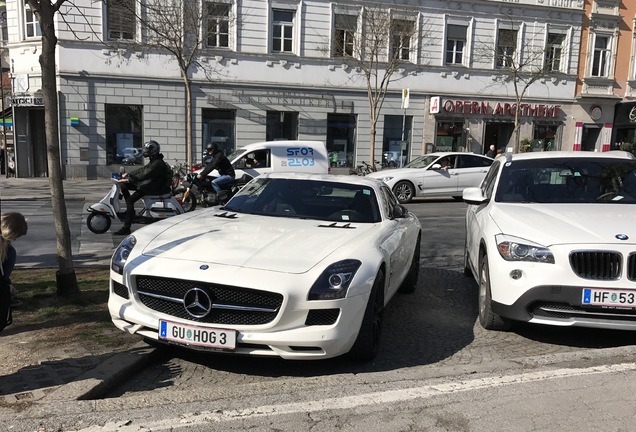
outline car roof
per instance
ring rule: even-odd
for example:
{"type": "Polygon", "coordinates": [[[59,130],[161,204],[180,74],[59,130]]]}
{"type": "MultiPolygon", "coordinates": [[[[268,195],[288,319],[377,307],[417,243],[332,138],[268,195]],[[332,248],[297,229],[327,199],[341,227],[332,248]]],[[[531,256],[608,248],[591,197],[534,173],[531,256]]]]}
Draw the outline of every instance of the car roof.
{"type": "Polygon", "coordinates": [[[511,154],[505,154],[496,158],[498,159],[502,157],[509,158],[513,161],[518,160],[547,159],[560,158],[611,158],[632,159],[636,159],[636,157],[631,153],[623,151],[615,150],[614,151],[600,152],[578,151],[558,151],[536,152],[517,153],[511,154]]]}
{"type": "Polygon", "coordinates": [[[429,153],[419,156],[420,157],[426,157],[431,156],[436,157],[449,156],[464,155],[468,155],[479,156],[490,159],[490,158],[484,155],[478,153],[468,152],[432,152],[434,153],[429,153]]]}
{"type": "Polygon", "coordinates": [[[273,172],[260,175],[256,178],[289,179],[306,180],[332,182],[345,183],[373,187],[378,188],[384,184],[381,180],[365,176],[351,175],[319,174],[292,172],[273,172]]]}

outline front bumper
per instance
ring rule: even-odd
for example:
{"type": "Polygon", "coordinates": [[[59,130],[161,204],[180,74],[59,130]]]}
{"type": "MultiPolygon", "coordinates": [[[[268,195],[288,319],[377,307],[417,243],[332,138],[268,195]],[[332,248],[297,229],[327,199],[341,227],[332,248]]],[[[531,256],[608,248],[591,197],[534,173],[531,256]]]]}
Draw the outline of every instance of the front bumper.
{"type": "MultiPolygon", "coordinates": [[[[237,330],[237,345],[235,350],[225,352],[236,354],[260,356],[277,356],[287,359],[325,359],[348,353],[356,339],[368,299],[368,293],[338,300],[306,302],[293,305],[283,301],[283,306],[277,317],[271,324],[254,326],[237,326],[213,324],[205,324],[176,318],[166,314],[161,314],[146,307],[133,298],[125,298],[114,293],[111,288],[108,305],[112,320],[116,327],[131,334],[136,334],[146,338],[158,341],[158,328],[160,319],[205,327],[237,330]],[[315,311],[320,309],[340,309],[338,317],[332,325],[306,325],[309,310],[315,311]]],[[[193,350],[216,351],[191,345],[179,345],[193,350]]]]}

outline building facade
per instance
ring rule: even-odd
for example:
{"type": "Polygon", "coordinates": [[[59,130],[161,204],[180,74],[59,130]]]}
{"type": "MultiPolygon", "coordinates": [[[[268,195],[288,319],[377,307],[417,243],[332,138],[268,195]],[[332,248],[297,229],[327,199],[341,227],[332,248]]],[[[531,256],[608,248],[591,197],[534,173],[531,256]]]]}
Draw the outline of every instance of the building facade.
{"type": "MultiPolygon", "coordinates": [[[[186,88],[175,56],[151,46],[152,32],[121,5],[144,17],[149,15],[149,4],[132,0],[98,2],[79,0],[62,6],[56,24],[58,37],[57,64],[61,157],[66,178],[108,177],[118,169],[126,152],[152,138],[160,142],[167,161],[199,160],[207,142],[217,142],[227,153],[249,142],[284,139],[314,139],[326,143],[333,167],[345,170],[371,158],[399,165],[432,150],[455,150],[485,153],[491,143],[501,148],[513,146],[515,124],[519,124],[518,138],[526,139],[535,150],[572,149],[581,108],[576,97],[584,7],[584,0],[530,0],[430,1],[398,0],[389,4],[372,1],[276,0],[212,0],[195,3],[201,14],[200,35],[202,43],[186,73],[191,83],[193,143],[190,156],[186,145],[186,88]],[[374,135],[372,108],[367,86],[390,77],[386,96],[377,110],[374,135]],[[372,57],[367,36],[378,30],[387,36],[375,65],[366,61],[372,57]]],[[[39,23],[22,0],[6,1],[13,98],[13,129],[18,177],[47,176],[44,130],[44,108],[41,96],[39,23]]]]}

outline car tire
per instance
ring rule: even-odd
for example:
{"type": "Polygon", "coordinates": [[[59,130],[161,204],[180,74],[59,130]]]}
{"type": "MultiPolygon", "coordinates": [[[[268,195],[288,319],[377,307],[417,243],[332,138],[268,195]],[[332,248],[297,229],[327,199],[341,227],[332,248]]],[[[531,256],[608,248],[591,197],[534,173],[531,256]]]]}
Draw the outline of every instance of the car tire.
{"type": "Polygon", "coordinates": [[[409,181],[401,180],[394,186],[393,191],[400,204],[409,203],[413,198],[415,194],[415,189],[413,185],[409,181]]]}
{"type": "Polygon", "coordinates": [[[349,353],[352,359],[359,361],[371,361],[378,353],[384,313],[384,284],[385,282],[384,273],[381,269],[377,275],[368,299],[360,329],[355,342],[349,353]]]}
{"type": "Polygon", "coordinates": [[[489,270],[487,255],[483,254],[480,260],[479,270],[478,291],[478,314],[480,325],[485,329],[503,331],[510,329],[510,322],[492,311],[492,299],[489,270]]]}
{"type": "Polygon", "coordinates": [[[418,234],[418,237],[410,266],[409,271],[406,277],[399,288],[399,292],[403,294],[412,294],[415,292],[419,275],[420,263],[420,240],[421,238],[418,234]]]}
{"type": "Polygon", "coordinates": [[[108,215],[101,213],[93,212],[88,215],[86,223],[90,231],[96,234],[102,234],[106,232],[110,229],[111,225],[111,219],[108,215]]]}

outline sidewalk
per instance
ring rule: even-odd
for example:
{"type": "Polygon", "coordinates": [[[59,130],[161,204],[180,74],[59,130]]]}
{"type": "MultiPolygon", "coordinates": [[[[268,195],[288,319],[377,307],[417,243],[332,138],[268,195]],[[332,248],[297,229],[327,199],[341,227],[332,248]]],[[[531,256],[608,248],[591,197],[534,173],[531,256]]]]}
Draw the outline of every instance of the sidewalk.
{"type": "MultiPolygon", "coordinates": [[[[148,362],[155,351],[136,337],[130,336],[130,345],[122,347],[116,352],[95,351],[90,348],[65,346],[55,347],[57,354],[52,358],[40,358],[37,364],[25,364],[16,372],[0,377],[0,409],[23,403],[36,403],[40,404],[57,401],[70,401],[86,398],[97,397],[107,391],[116,383],[148,362]]],[[[78,233],[79,248],[73,250],[75,266],[107,266],[113,250],[113,243],[122,239],[113,239],[111,232],[101,235],[93,234],[84,226],[70,228],[78,233]]],[[[49,178],[24,179],[0,177],[0,209],[3,201],[16,201],[51,200],[49,178]]],[[[111,179],[86,180],[74,179],[63,181],[65,201],[83,201],[84,205],[100,201],[112,185],[111,179]]],[[[35,332],[47,330],[20,327],[14,316],[14,324],[0,333],[0,347],[7,357],[21,358],[19,352],[21,344],[29,340],[38,340],[35,332]]],[[[28,262],[17,267],[39,267],[41,263],[28,262]]],[[[44,263],[43,267],[51,267],[50,263],[44,263]]],[[[113,331],[120,331],[113,326],[113,331]]]]}

